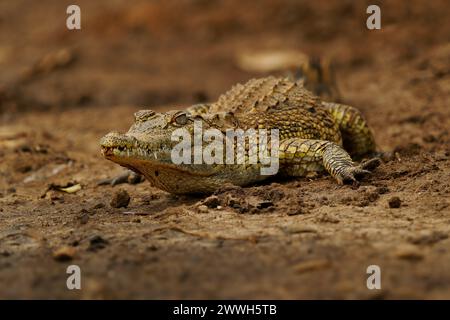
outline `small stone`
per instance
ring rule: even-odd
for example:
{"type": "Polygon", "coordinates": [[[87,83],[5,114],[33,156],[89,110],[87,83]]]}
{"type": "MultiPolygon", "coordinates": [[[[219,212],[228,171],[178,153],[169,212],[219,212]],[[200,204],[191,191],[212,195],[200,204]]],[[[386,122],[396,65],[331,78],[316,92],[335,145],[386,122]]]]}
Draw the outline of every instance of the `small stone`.
{"type": "Polygon", "coordinates": [[[58,192],[54,190],[50,190],[47,194],[48,198],[52,201],[64,200],[62,199],[64,199],[62,195],[58,192]]]}
{"type": "Polygon", "coordinates": [[[321,196],[318,200],[319,203],[323,205],[328,205],[329,203],[329,199],[325,196],[321,196]]]}
{"type": "Polygon", "coordinates": [[[410,245],[404,244],[406,245],[402,245],[397,248],[394,254],[397,258],[413,261],[421,260],[424,257],[422,252],[416,246],[410,245]]]}
{"type": "Polygon", "coordinates": [[[5,250],[5,251],[0,252],[0,256],[7,257],[11,256],[11,252],[5,250]]]}
{"type": "Polygon", "coordinates": [[[390,208],[399,208],[401,205],[401,201],[399,197],[393,197],[388,200],[388,204],[390,208]]]}
{"type": "Polygon", "coordinates": [[[21,146],[18,149],[18,151],[22,152],[26,152],[31,153],[33,150],[33,148],[29,145],[26,144],[21,146]]]}
{"type": "Polygon", "coordinates": [[[203,202],[203,204],[209,208],[216,208],[220,203],[220,201],[218,197],[214,195],[207,197],[203,202]]]}
{"type": "Polygon", "coordinates": [[[325,213],[320,217],[319,217],[318,221],[322,223],[331,223],[335,224],[340,222],[340,220],[334,216],[326,213],[325,213]]]}
{"type": "Polygon", "coordinates": [[[29,172],[33,169],[32,166],[26,163],[20,163],[20,162],[15,164],[15,170],[20,173],[25,173],[29,172]]]}
{"type": "Polygon", "coordinates": [[[367,197],[368,201],[373,202],[374,202],[379,199],[379,193],[376,191],[372,192],[369,192],[367,195],[367,197]]]}
{"type": "Polygon", "coordinates": [[[198,206],[198,211],[202,213],[207,213],[208,211],[208,207],[205,205],[202,205],[198,206]]]}
{"type": "Polygon", "coordinates": [[[72,260],[74,257],[76,253],[76,249],[74,247],[68,246],[64,246],[57,249],[53,252],[53,258],[57,261],[63,262],[72,260]]]}
{"type": "Polygon", "coordinates": [[[361,200],[355,204],[359,207],[365,207],[369,205],[370,203],[368,199],[363,199],[361,200]]]}
{"type": "Polygon", "coordinates": [[[268,200],[264,200],[256,204],[257,209],[263,209],[271,207],[274,205],[272,201],[268,200]]]}
{"type": "Polygon", "coordinates": [[[16,188],[12,187],[10,187],[7,189],[7,193],[16,193],[16,188]]]}
{"type": "Polygon", "coordinates": [[[98,203],[94,205],[92,209],[96,210],[94,209],[100,209],[106,206],[105,205],[104,203],[98,203]]]}
{"type": "Polygon", "coordinates": [[[71,242],[71,246],[76,247],[81,243],[77,240],[75,240],[71,242]]]}
{"type": "MultiPolygon", "coordinates": [[[[285,194],[283,190],[277,189],[272,189],[274,190],[270,190],[268,194],[268,199],[271,199],[273,201],[279,201],[285,197],[285,194]]],[[[271,184],[274,185],[276,184],[271,184]]]]}
{"type": "Polygon", "coordinates": [[[233,197],[229,197],[227,200],[227,206],[234,208],[239,208],[240,206],[240,201],[237,199],[233,197]]]}
{"type": "Polygon", "coordinates": [[[389,193],[390,190],[389,189],[387,186],[379,186],[378,188],[377,186],[376,192],[377,190],[378,194],[384,194],[389,193]]]}
{"type": "Polygon", "coordinates": [[[87,212],[83,212],[79,218],[81,224],[86,224],[89,220],[89,213],[87,212]]]}
{"type": "Polygon", "coordinates": [[[240,214],[241,212],[241,214],[249,212],[250,208],[249,210],[248,204],[247,204],[243,206],[242,206],[238,204],[236,204],[236,205],[232,207],[236,209],[237,209],[240,214]]]}
{"type": "Polygon", "coordinates": [[[96,251],[105,248],[108,243],[109,245],[109,242],[101,237],[101,236],[96,235],[91,238],[89,242],[90,244],[88,250],[91,251],[96,251]]]}
{"type": "Polygon", "coordinates": [[[119,191],[115,192],[110,202],[111,207],[116,208],[127,207],[130,201],[130,197],[127,191],[125,190],[117,190],[119,191]]]}

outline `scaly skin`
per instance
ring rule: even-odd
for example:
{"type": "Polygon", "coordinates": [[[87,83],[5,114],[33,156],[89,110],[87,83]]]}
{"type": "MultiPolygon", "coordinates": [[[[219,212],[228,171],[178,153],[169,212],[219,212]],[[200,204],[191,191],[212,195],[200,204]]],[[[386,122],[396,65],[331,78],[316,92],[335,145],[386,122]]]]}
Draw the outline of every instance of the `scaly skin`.
{"type": "MultiPolygon", "coordinates": [[[[214,128],[224,133],[227,129],[279,129],[279,174],[291,176],[304,176],[310,172],[326,170],[340,183],[355,181],[362,175],[379,165],[379,159],[373,159],[361,165],[354,164],[350,155],[358,158],[375,152],[375,144],[373,136],[364,119],[357,109],[344,105],[324,102],[303,87],[302,83],[283,78],[268,77],[260,79],[253,79],[243,85],[239,84],[223,95],[215,103],[192,106],[185,111],[171,111],[159,114],[149,110],[138,111],[135,115],[135,122],[126,134],[112,132],[101,139],[101,146],[104,157],[145,176],[153,185],[163,190],[176,194],[213,192],[226,183],[243,186],[264,180],[270,176],[261,175],[262,164],[212,164],[173,164],[171,157],[171,149],[179,142],[171,140],[172,132],[179,128],[186,128],[193,136],[195,120],[201,121],[203,130],[214,128]]],[[[248,149],[245,157],[248,159],[248,149]]]]}

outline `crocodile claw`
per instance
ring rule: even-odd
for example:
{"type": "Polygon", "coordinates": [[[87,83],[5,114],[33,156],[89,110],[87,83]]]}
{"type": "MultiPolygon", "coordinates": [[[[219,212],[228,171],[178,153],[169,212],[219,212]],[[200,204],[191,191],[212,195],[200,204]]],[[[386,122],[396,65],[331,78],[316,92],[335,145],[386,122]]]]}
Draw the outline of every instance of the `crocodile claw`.
{"type": "Polygon", "coordinates": [[[365,170],[372,171],[378,167],[381,163],[381,159],[379,158],[373,158],[362,162],[359,166],[360,167],[365,170]]]}
{"type": "Polygon", "coordinates": [[[365,176],[370,173],[381,164],[381,160],[378,158],[374,158],[363,162],[360,165],[346,168],[339,174],[336,178],[339,184],[354,184],[361,180],[365,176]]]}
{"type": "Polygon", "coordinates": [[[349,167],[344,170],[338,175],[337,174],[336,178],[339,184],[352,184],[360,180],[365,175],[370,173],[370,171],[366,170],[363,169],[358,166],[354,166],[356,167],[349,167]]]}

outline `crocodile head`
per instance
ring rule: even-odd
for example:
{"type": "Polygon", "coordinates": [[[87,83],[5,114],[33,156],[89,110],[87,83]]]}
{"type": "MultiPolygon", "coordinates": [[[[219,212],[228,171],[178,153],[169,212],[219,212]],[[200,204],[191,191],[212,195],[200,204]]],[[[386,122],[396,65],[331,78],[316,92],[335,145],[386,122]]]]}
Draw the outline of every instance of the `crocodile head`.
{"type": "Polygon", "coordinates": [[[194,121],[201,121],[203,129],[211,128],[211,123],[201,117],[192,115],[184,111],[170,111],[163,113],[159,113],[149,110],[142,110],[135,113],[135,122],[126,133],[111,132],[102,138],[100,142],[102,155],[107,159],[145,176],[148,181],[154,186],[172,193],[201,193],[213,191],[223,184],[223,180],[217,177],[220,168],[216,165],[173,163],[171,155],[174,146],[180,143],[180,139],[172,139],[174,131],[181,128],[186,129],[193,142],[194,128],[194,121]]]}

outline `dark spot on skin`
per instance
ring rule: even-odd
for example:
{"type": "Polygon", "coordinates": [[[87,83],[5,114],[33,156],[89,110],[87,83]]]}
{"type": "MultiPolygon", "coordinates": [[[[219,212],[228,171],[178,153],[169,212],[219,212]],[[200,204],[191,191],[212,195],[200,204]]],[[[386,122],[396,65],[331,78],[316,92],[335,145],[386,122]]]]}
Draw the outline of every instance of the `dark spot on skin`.
{"type": "Polygon", "coordinates": [[[155,174],[156,177],[159,176],[159,170],[158,172],[156,169],[155,174]]]}

